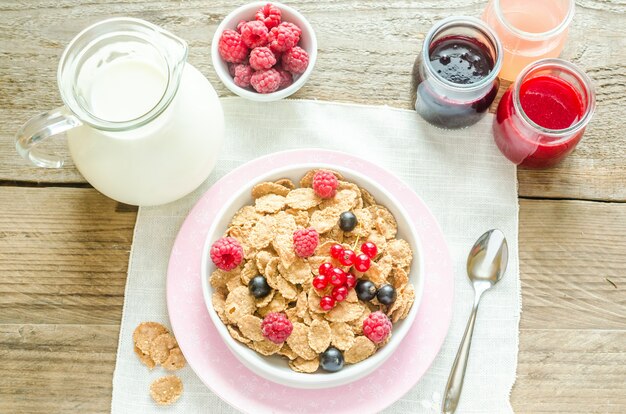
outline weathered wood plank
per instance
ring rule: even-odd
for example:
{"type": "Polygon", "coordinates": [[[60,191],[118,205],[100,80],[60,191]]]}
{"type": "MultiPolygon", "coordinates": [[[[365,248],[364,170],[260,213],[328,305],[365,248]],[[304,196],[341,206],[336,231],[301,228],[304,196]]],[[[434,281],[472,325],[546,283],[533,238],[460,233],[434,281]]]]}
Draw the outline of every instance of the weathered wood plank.
{"type": "Polygon", "coordinates": [[[90,189],[54,188],[28,188],[0,187],[0,279],[0,323],[75,324],[118,324],[121,316],[127,265],[137,209],[118,208],[119,204],[90,189]]]}
{"type": "MultiPolygon", "coordinates": [[[[0,126],[0,180],[59,182],[85,182],[71,162],[62,170],[43,170],[30,167],[17,156],[13,148],[13,135],[21,123],[34,114],[61,105],[56,83],[56,66],[63,48],[80,29],[105,17],[127,15],[144,18],[173,31],[190,42],[190,61],[207,76],[222,97],[231,94],[220,83],[210,63],[210,41],[217,24],[236,4],[223,0],[208,3],[198,0],[181,2],[155,1],[86,2],[37,0],[32,2],[6,0],[0,6],[0,126]]],[[[326,0],[295,5],[308,17],[316,29],[319,43],[319,59],[311,79],[294,97],[371,104],[383,104],[406,108],[411,106],[409,97],[410,69],[426,32],[435,21],[451,14],[479,15],[486,3],[478,0],[464,0],[451,3],[431,0],[408,2],[402,0],[357,2],[326,0]]],[[[519,171],[520,195],[543,197],[626,200],[626,164],[624,160],[626,117],[620,116],[626,96],[626,65],[624,61],[626,46],[626,26],[621,24],[626,8],[621,1],[580,0],[564,56],[584,68],[596,82],[598,93],[598,111],[577,151],[559,168],[541,172],[519,171]]],[[[51,147],[64,154],[64,144],[60,141],[51,147]]]]}

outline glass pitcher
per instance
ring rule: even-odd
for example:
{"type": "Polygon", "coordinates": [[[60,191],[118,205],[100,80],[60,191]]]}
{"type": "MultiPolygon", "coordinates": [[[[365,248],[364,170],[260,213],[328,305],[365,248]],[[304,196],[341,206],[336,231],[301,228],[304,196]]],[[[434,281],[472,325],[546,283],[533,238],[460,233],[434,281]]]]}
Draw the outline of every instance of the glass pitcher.
{"type": "Polygon", "coordinates": [[[64,164],[61,157],[43,152],[38,144],[65,132],[72,160],[86,180],[102,193],[120,202],[136,205],[158,205],[178,199],[197,188],[213,170],[223,139],[224,122],[222,109],[217,94],[207,79],[196,69],[186,62],[187,46],[185,41],[146,21],[130,18],[114,18],[94,24],[77,35],[64,51],[59,64],[57,80],[64,106],[32,118],[17,133],[16,148],[23,157],[38,167],[59,168],[64,164]]]}

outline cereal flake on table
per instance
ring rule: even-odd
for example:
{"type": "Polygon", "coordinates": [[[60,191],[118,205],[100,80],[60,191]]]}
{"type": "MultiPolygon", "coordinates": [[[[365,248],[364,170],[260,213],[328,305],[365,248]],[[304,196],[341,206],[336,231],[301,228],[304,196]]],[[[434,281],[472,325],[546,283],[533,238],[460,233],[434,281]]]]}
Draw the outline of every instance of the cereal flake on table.
{"type": "MultiPolygon", "coordinates": [[[[368,190],[348,181],[336,171],[321,169],[306,172],[297,186],[289,179],[256,183],[251,190],[252,204],[241,207],[231,219],[223,238],[216,240],[211,249],[211,257],[216,267],[208,279],[213,289],[213,307],[233,338],[263,355],[282,355],[293,371],[312,374],[320,369],[330,372],[338,371],[346,364],[355,364],[368,358],[389,341],[394,323],[407,317],[415,298],[415,290],[409,278],[413,255],[410,245],[404,240],[397,238],[398,226],[394,216],[385,206],[379,205],[368,190]]],[[[168,344],[164,337],[159,342],[159,349],[164,350],[168,344]]]]}

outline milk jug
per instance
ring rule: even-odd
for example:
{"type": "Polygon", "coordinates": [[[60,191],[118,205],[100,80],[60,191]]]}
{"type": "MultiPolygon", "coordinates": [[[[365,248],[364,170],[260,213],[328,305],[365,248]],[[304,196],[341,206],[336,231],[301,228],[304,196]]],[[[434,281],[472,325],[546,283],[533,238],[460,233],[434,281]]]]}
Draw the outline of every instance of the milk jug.
{"type": "Polygon", "coordinates": [[[60,60],[57,79],[64,106],[32,118],[17,133],[16,146],[19,153],[36,166],[59,169],[64,163],[60,157],[42,152],[38,144],[65,132],[72,160],[85,179],[99,191],[120,202],[142,206],[163,204],[180,198],[197,188],[213,170],[222,144],[224,124],[223,113],[217,94],[207,79],[187,61],[187,44],[180,38],[146,21],[130,18],[114,18],[97,23],[78,34],[67,47],[60,60]]]}

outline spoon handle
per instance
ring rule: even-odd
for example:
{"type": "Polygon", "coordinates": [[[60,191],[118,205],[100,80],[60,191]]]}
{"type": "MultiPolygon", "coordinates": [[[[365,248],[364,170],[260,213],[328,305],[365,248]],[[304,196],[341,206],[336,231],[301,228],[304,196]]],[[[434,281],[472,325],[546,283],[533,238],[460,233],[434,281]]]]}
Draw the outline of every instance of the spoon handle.
{"type": "Polygon", "coordinates": [[[478,306],[482,292],[477,292],[475,298],[474,303],[467,325],[466,329],[450,373],[444,394],[442,406],[443,414],[452,414],[456,411],[462,389],[472,338],[477,312],[478,306]]]}

